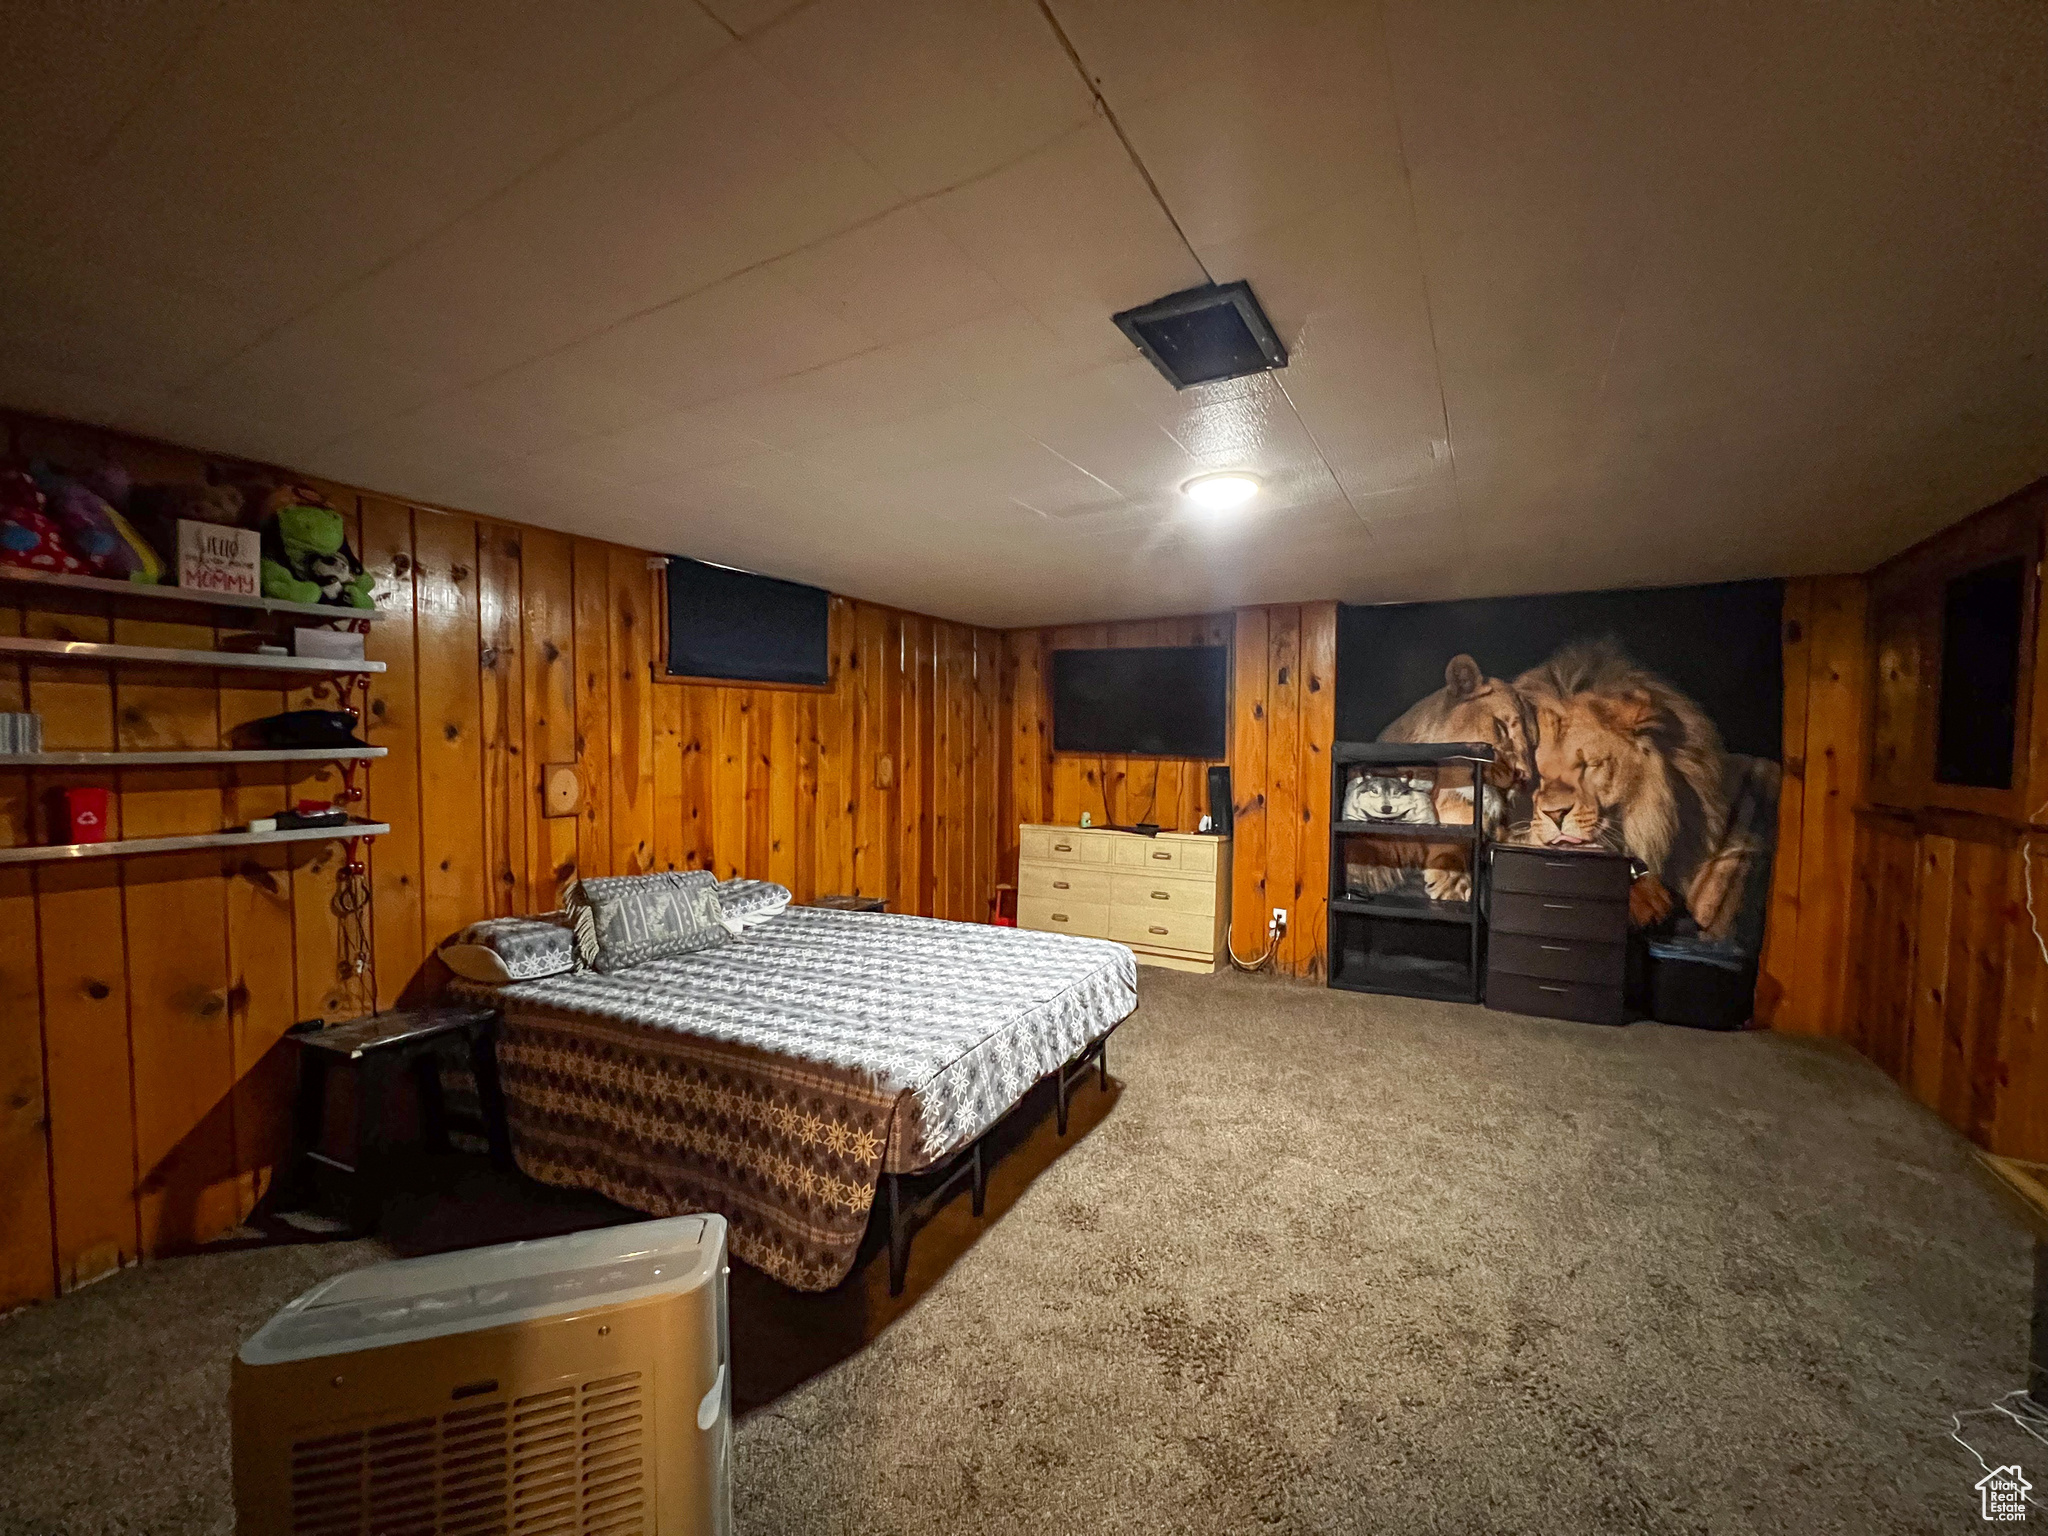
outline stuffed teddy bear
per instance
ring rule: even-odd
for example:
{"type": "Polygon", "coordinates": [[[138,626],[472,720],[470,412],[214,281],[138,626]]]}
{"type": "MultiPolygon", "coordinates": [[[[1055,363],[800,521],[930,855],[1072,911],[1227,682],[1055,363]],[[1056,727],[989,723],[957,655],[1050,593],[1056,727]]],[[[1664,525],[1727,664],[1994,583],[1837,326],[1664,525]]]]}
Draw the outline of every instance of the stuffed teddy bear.
{"type": "Polygon", "coordinates": [[[57,524],[47,513],[45,499],[32,477],[21,469],[0,469],[0,564],[63,574],[87,574],[86,563],[65,547],[57,524]]]}
{"type": "Polygon", "coordinates": [[[229,527],[253,527],[243,488],[233,485],[177,482],[134,486],[129,497],[130,519],[156,551],[171,562],[178,558],[178,521],[194,521],[229,527]]]}
{"type": "MultiPolygon", "coordinates": [[[[262,527],[263,551],[260,572],[263,595],[280,600],[364,609],[372,608],[373,580],[346,541],[344,522],[339,512],[308,499],[277,505],[262,527]]],[[[303,488],[280,488],[308,495],[303,488]]]]}

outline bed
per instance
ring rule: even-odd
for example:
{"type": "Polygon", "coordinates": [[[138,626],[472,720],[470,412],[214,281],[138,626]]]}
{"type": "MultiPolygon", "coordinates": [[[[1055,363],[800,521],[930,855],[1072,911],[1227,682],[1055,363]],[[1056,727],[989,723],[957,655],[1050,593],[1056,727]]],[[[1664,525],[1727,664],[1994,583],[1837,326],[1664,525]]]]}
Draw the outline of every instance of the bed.
{"type": "Polygon", "coordinates": [[[793,1288],[822,1291],[838,1284],[851,1270],[879,1188],[890,1200],[891,1289],[900,1289],[908,1231],[960,1177],[973,1177],[978,1211],[984,1175],[981,1137],[1041,1079],[1057,1073],[1063,1130],[1067,1085],[1092,1058],[1100,1071],[1106,1037],[1137,1005],[1134,955],[1110,942],[906,916],[793,907],[729,943],[678,958],[648,961],[609,975],[583,970],[492,988],[457,982],[457,995],[499,1009],[498,1068],[514,1156],[524,1173],[549,1184],[590,1189],[655,1216],[710,1209],[728,1218],[733,1253],[793,1288]],[[921,1210],[904,1210],[904,1176],[943,1173],[921,1210]]]}

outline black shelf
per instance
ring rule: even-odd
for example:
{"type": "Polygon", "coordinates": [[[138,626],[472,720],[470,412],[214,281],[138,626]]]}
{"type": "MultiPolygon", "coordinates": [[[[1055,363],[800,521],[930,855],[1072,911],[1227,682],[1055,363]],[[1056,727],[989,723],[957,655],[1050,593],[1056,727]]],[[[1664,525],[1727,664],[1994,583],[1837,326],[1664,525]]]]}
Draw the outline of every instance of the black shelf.
{"type": "Polygon", "coordinates": [[[1344,896],[1331,898],[1329,905],[1332,911],[1349,915],[1405,918],[1463,925],[1470,922],[1472,914],[1470,902],[1441,902],[1431,900],[1425,896],[1389,893],[1371,897],[1344,896]]]}
{"type": "Polygon", "coordinates": [[[1472,1003],[1480,1001],[1483,985],[1483,887],[1487,867],[1482,768],[1496,757],[1491,745],[1478,742],[1419,743],[1337,742],[1332,749],[1329,911],[1327,925],[1326,978],[1332,989],[1472,1003]],[[1449,787],[1461,787],[1461,774],[1471,780],[1474,821],[1465,825],[1340,821],[1347,770],[1359,766],[1450,769],[1449,787]],[[1471,898],[1460,902],[1432,902],[1421,889],[1421,871],[1405,872],[1412,888],[1355,897],[1346,885],[1346,840],[1364,838],[1466,846],[1471,898]]]}
{"type": "Polygon", "coordinates": [[[1351,764],[1423,766],[1462,761],[1492,762],[1497,754],[1490,744],[1478,742],[1426,743],[1372,742],[1368,743],[1338,742],[1333,746],[1333,762],[1340,765],[1351,764]]]}
{"type": "Polygon", "coordinates": [[[1364,822],[1338,822],[1333,824],[1333,833],[1338,836],[1397,837],[1439,842],[1473,842],[1480,835],[1472,826],[1368,821],[1364,822]]]}

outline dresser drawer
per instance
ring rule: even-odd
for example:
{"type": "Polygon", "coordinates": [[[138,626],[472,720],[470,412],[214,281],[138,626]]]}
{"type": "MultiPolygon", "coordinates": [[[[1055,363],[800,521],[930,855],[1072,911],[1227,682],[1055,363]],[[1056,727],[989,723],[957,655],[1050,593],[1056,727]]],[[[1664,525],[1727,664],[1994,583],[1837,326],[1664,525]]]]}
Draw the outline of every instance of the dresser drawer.
{"type": "Polygon", "coordinates": [[[1630,883],[1627,860],[1609,855],[1549,852],[1533,849],[1496,847],[1493,854],[1492,885],[1496,891],[1572,896],[1604,901],[1626,901],[1630,883]]]}
{"type": "Polygon", "coordinates": [[[1627,903],[1591,900],[1578,897],[1496,891],[1491,900],[1490,928],[1496,933],[1516,933],[1591,940],[1607,943],[1625,943],[1627,903]]]}
{"type": "Polygon", "coordinates": [[[1109,909],[1110,937],[1121,943],[1213,955],[1216,923],[1213,913],[1155,911],[1116,904],[1109,909]]]}
{"type": "Polygon", "coordinates": [[[1120,868],[1138,868],[1198,874],[1213,874],[1216,868],[1216,845],[1211,841],[1149,838],[1133,835],[1114,836],[1111,845],[1112,861],[1120,868]]]}
{"type": "Polygon", "coordinates": [[[1488,972],[1485,1005],[1495,1010],[1603,1024],[1620,1024],[1626,1021],[1621,987],[1488,972]]]}
{"type": "Polygon", "coordinates": [[[1020,859],[1042,862],[1085,863],[1103,864],[1109,861],[1108,838],[1100,834],[1074,829],[1031,827],[1020,831],[1020,859]]]}
{"type": "Polygon", "coordinates": [[[1494,932],[1489,944],[1489,967],[1492,972],[1550,980],[1579,981],[1609,986],[1620,985],[1624,979],[1626,946],[1621,944],[1503,932],[1494,932]]]}
{"type": "Polygon", "coordinates": [[[1019,899],[1041,897],[1070,902],[1093,902],[1107,904],[1111,899],[1113,875],[1107,867],[1070,864],[1019,862],[1019,899]]]}
{"type": "Polygon", "coordinates": [[[1117,870],[1110,874],[1110,899],[1114,905],[1139,910],[1185,912],[1209,914],[1215,911],[1216,895],[1213,879],[1208,877],[1194,878],[1117,870]]]}
{"type": "Polygon", "coordinates": [[[1020,896],[1018,904],[1019,927],[1036,931],[1073,933],[1096,938],[1110,938],[1110,907],[1106,902],[1072,901],[1042,897],[1028,898],[1020,896]]]}

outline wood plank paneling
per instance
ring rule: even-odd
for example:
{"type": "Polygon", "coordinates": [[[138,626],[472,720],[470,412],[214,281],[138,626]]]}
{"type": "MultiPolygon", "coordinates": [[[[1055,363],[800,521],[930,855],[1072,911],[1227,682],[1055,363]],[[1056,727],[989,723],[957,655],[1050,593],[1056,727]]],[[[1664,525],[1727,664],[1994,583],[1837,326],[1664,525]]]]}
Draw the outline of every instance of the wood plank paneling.
{"type": "MultiPolygon", "coordinates": [[[[378,1004],[425,998],[441,979],[430,950],[453,930],[492,913],[548,908],[575,874],[674,865],[779,879],[799,895],[872,890],[897,910],[982,919],[995,881],[1009,732],[999,635],[845,599],[834,600],[835,687],[822,691],[670,683],[652,678],[657,586],[640,551],[328,487],[348,523],[387,617],[371,628],[367,655],[387,665],[370,690],[364,736],[390,754],[369,767],[366,809],[395,828],[369,850],[378,1004]],[[584,794],[579,817],[543,816],[541,769],[575,762],[584,794]]],[[[238,855],[150,858],[0,872],[0,921],[28,937],[0,965],[0,1223],[0,1307],[84,1282],[116,1266],[218,1235],[262,1193],[283,1133],[293,1058],[282,1033],[300,1018],[342,1016],[334,894],[339,844],[238,855]]],[[[0,668],[0,708],[23,703],[43,714],[50,748],[217,744],[222,729],[285,705],[332,704],[332,697],[196,681],[192,673],[0,668]]],[[[56,787],[105,784],[116,830],[210,830],[275,808],[293,793],[331,796],[338,778],[327,768],[0,775],[0,844],[45,837],[37,800],[56,787]]],[[[33,440],[36,453],[118,456],[152,479],[281,478],[277,473],[82,429],[48,428],[33,440]]],[[[0,609],[0,625],[55,638],[114,638],[104,603],[0,609]]],[[[121,636],[213,645],[211,629],[125,620],[121,636]]]]}
{"type": "Polygon", "coordinates": [[[1234,635],[1232,720],[1233,888],[1231,946],[1236,956],[1248,962],[1265,950],[1267,930],[1267,781],[1269,757],[1268,706],[1270,626],[1268,609],[1250,608],[1237,611],[1234,635]]]}
{"type": "Polygon", "coordinates": [[[652,623],[647,607],[649,592],[646,555],[612,546],[606,552],[608,633],[607,639],[611,678],[609,689],[611,874],[642,874],[655,868],[655,792],[653,762],[653,717],[650,675],[652,623]]]}
{"type": "Polygon", "coordinates": [[[416,509],[414,515],[416,664],[421,822],[412,832],[422,843],[422,907],[426,945],[431,950],[468,923],[495,910],[486,893],[481,687],[477,561],[478,522],[467,516],[416,509]]]}
{"type": "Polygon", "coordinates": [[[611,832],[612,770],[611,755],[611,684],[610,549],[597,541],[577,539],[572,552],[572,602],[576,687],[576,754],[582,786],[582,808],[578,832],[578,873],[589,878],[614,874],[611,832]]]}
{"type": "Polygon", "coordinates": [[[1322,976],[1327,936],[1327,817],[1329,749],[1335,738],[1336,603],[1323,602],[1240,609],[1233,613],[1010,632],[1003,641],[1008,690],[998,713],[1005,739],[999,879],[1015,880],[1015,825],[1029,820],[1076,824],[1081,814],[1125,824],[1148,818],[1171,830],[1195,831],[1208,810],[1208,761],[1063,754],[1053,751],[1050,693],[1051,655],[1059,649],[1216,644],[1230,649],[1230,703],[1226,763],[1232,772],[1233,814],[1231,944],[1247,960],[1264,953],[1269,910],[1282,905],[1291,913],[1288,934],[1275,953],[1273,967],[1284,975],[1322,976]]]}
{"type": "Polygon", "coordinates": [[[543,816],[542,776],[549,765],[578,763],[579,753],[574,613],[573,544],[567,534],[528,528],[522,532],[521,587],[522,681],[525,695],[527,770],[522,786],[529,831],[529,898],[534,909],[552,909],[577,871],[579,816],[543,816]]]}
{"type": "Polygon", "coordinates": [[[487,895],[495,915],[513,915],[533,911],[529,896],[528,820],[525,803],[525,741],[526,725],[521,614],[522,598],[522,545],[518,529],[482,523],[477,530],[481,750],[487,895]]]}
{"type": "MultiPolygon", "coordinates": [[[[0,873],[0,955],[0,1298],[47,1294],[56,1284],[56,1257],[50,1207],[50,1153],[43,1053],[37,907],[31,870],[10,869],[0,873]]],[[[33,819],[26,773],[0,774],[0,826],[11,839],[24,839],[33,819]]],[[[27,708],[25,670],[18,664],[0,662],[0,711],[17,712],[27,708]]],[[[17,608],[0,608],[0,635],[20,635],[21,615],[17,608]]]]}
{"type": "Polygon", "coordinates": [[[366,657],[383,662],[388,670],[372,677],[363,737],[389,754],[365,775],[370,813],[394,827],[393,835],[376,841],[369,852],[372,888],[372,927],[379,1007],[389,1007],[423,987],[427,953],[423,901],[424,842],[420,832],[420,749],[416,659],[413,517],[407,505],[367,496],[362,500],[363,559],[375,581],[374,600],[391,616],[371,626],[365,649],[366,657]]]}

